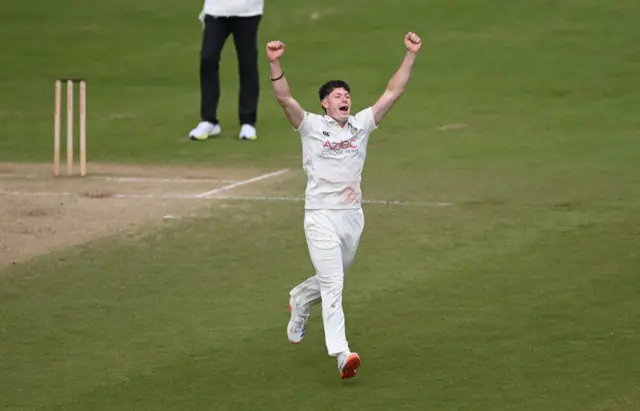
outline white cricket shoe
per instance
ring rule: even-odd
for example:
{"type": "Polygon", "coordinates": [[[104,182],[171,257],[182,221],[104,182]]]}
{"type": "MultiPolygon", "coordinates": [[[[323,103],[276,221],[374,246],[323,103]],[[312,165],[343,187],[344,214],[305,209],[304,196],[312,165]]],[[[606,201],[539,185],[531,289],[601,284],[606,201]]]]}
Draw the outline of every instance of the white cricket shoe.
{"type": "Polygon", "coordinates": [[[255,140],[257,137],[256,130],[254,126],[247,124],[243,124],[240,131],[239,138],[242,140],[255,140]]]}
{"type": "Polygon", "coordinates": [[[296,344],[300,343],[304,337],[307,326],[308,317],[310,313],[308,309],[297,304],[297,303],[293,297],[291,297],[289,307],[291,314],[287,329],[288,338],[291,343],[296,344]]]}
{"type": "Polygon", "coordinates": [[[352,353],[347,351],[339,354],[337,356],[338,369],[340,374],[340,379],[349,379],[356,376],[357,372],[356,371],[360,365],[361,361],[359,355],[356,353],[352,353]]]}
{"type": "Polygon", "coordinates": [[[192,140],[205,140],[213,136],[217,135],[221,133],[221,128],[219,124],[213,124],[209,122],[205,121],[201,121],[189,134],[189,138],[192,140]]]}

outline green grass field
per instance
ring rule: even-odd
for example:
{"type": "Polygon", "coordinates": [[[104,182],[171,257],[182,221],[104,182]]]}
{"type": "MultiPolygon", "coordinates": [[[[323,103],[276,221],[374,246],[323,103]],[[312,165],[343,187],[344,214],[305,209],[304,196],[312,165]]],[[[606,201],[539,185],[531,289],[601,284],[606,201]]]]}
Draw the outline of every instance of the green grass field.
{"type": "MultiPolygon", "coordinates": [[[[410,410],[640,411],[640,24],[640,3],[631,0],[425,1],[356,0],[315,3],[268,0],[259,40],[280,39],[288,43],[283,65],[296,98],[309,110],[318,111],[317,87],[327,79],[342,78],[351,84],[355,110],[374,103],[403,57],[403,36],[408,30],[421,34],[424,44],[406,94],[372,136],[363,183],[365,199],[408,201],[414,205],[366,204],[366,228],[356,262],[347,275],[345,297],[348,338],[364,360],[357,379],[340,381],[333,359],[325,353],[320,312],[315,310],[305,342],[298,346],[287,344],[288,290],[312,272],[302,230],[302,203],[230,200],[211,202],[197,217],[99,239],[0,268],[0,407],[4,410],[410,410]],[[434,202],[451,202],[449,207],[429,206],[434,202]]],[[[35,0],[0,4],[0,162],[49,163],[52,151],[53,87],[56,77],[83,76],[88,79],[89,172],[93,163],[168,164],[292,170],[296,178],[276,186],[278,194],[301,197],[304,188],[299,141],[271,96],[266,57],[261,54],[261,95],[257,142],[237,141],[237,83],[235,56],[230,39],[223,55],[222,137],[204,142],[189,142],[185,136],[199,119],[198,59],[201,30],[197,17],[202,2],[35,0]]]]}

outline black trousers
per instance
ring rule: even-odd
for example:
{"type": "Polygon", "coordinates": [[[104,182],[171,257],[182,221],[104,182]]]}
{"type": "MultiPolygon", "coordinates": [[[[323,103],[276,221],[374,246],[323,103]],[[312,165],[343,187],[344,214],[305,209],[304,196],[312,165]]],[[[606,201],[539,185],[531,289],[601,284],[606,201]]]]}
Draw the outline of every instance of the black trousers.
{"type": "Polygon", "coordinates": [[[201,119],[218,125],[217,111],[220,95],[219,61],[223,47],[229,35],[233,35],[237,55],[240,85],[239,90],[239,116],[240,124],[246,124],[255,125],[257,118],[257,110],[259,94],[259,86],[257,35],[261,16],[243,17],[214,17],[206,14],[201,52],[200,71],[201,97],[201,119]]]}

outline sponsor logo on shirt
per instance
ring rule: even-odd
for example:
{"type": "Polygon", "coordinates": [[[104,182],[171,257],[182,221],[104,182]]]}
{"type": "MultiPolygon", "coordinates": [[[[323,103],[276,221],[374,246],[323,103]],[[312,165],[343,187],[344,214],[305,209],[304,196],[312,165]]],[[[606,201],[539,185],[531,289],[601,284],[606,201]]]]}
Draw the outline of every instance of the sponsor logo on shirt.
{"type": "Polygon", "coordinates": [[[356,143],[353,138],[351,139],[345,140],[337,142],[326,140],[322,148],[322,156],[340,156],[348,154],[356,155],[359,151],[356,143]]]}

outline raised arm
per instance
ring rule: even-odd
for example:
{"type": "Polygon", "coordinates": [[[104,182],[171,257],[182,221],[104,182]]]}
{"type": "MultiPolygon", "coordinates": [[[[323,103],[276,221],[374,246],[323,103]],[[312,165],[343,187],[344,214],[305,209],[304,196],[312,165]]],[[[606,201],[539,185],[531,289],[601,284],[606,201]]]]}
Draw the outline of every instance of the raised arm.
{"type": "Polygon", "coordinates": [[[305,116],[305,112],[299,104],[291,95],[289,86],[281,66],[280,58],[284,52],[284,43],[280,41],[272,41],[267,44],[266,51],[270,64],[270,72],[272,87],[276,100],[283,109],[290,123],[295,129],[299,128],[305,116]]]}
{"type": "Polygon", "coordinates": [[[405,37],[404,41],[406,49],[406,54],[400,66],[389,82],[385,91],[375,104],[372,106],[374,118],[376,125],[380,123],[397,100],[403,95],[406,86],[409,80],[416,56],[421,46],[421,40],[415,33],[409,32],[405,37]]]}

